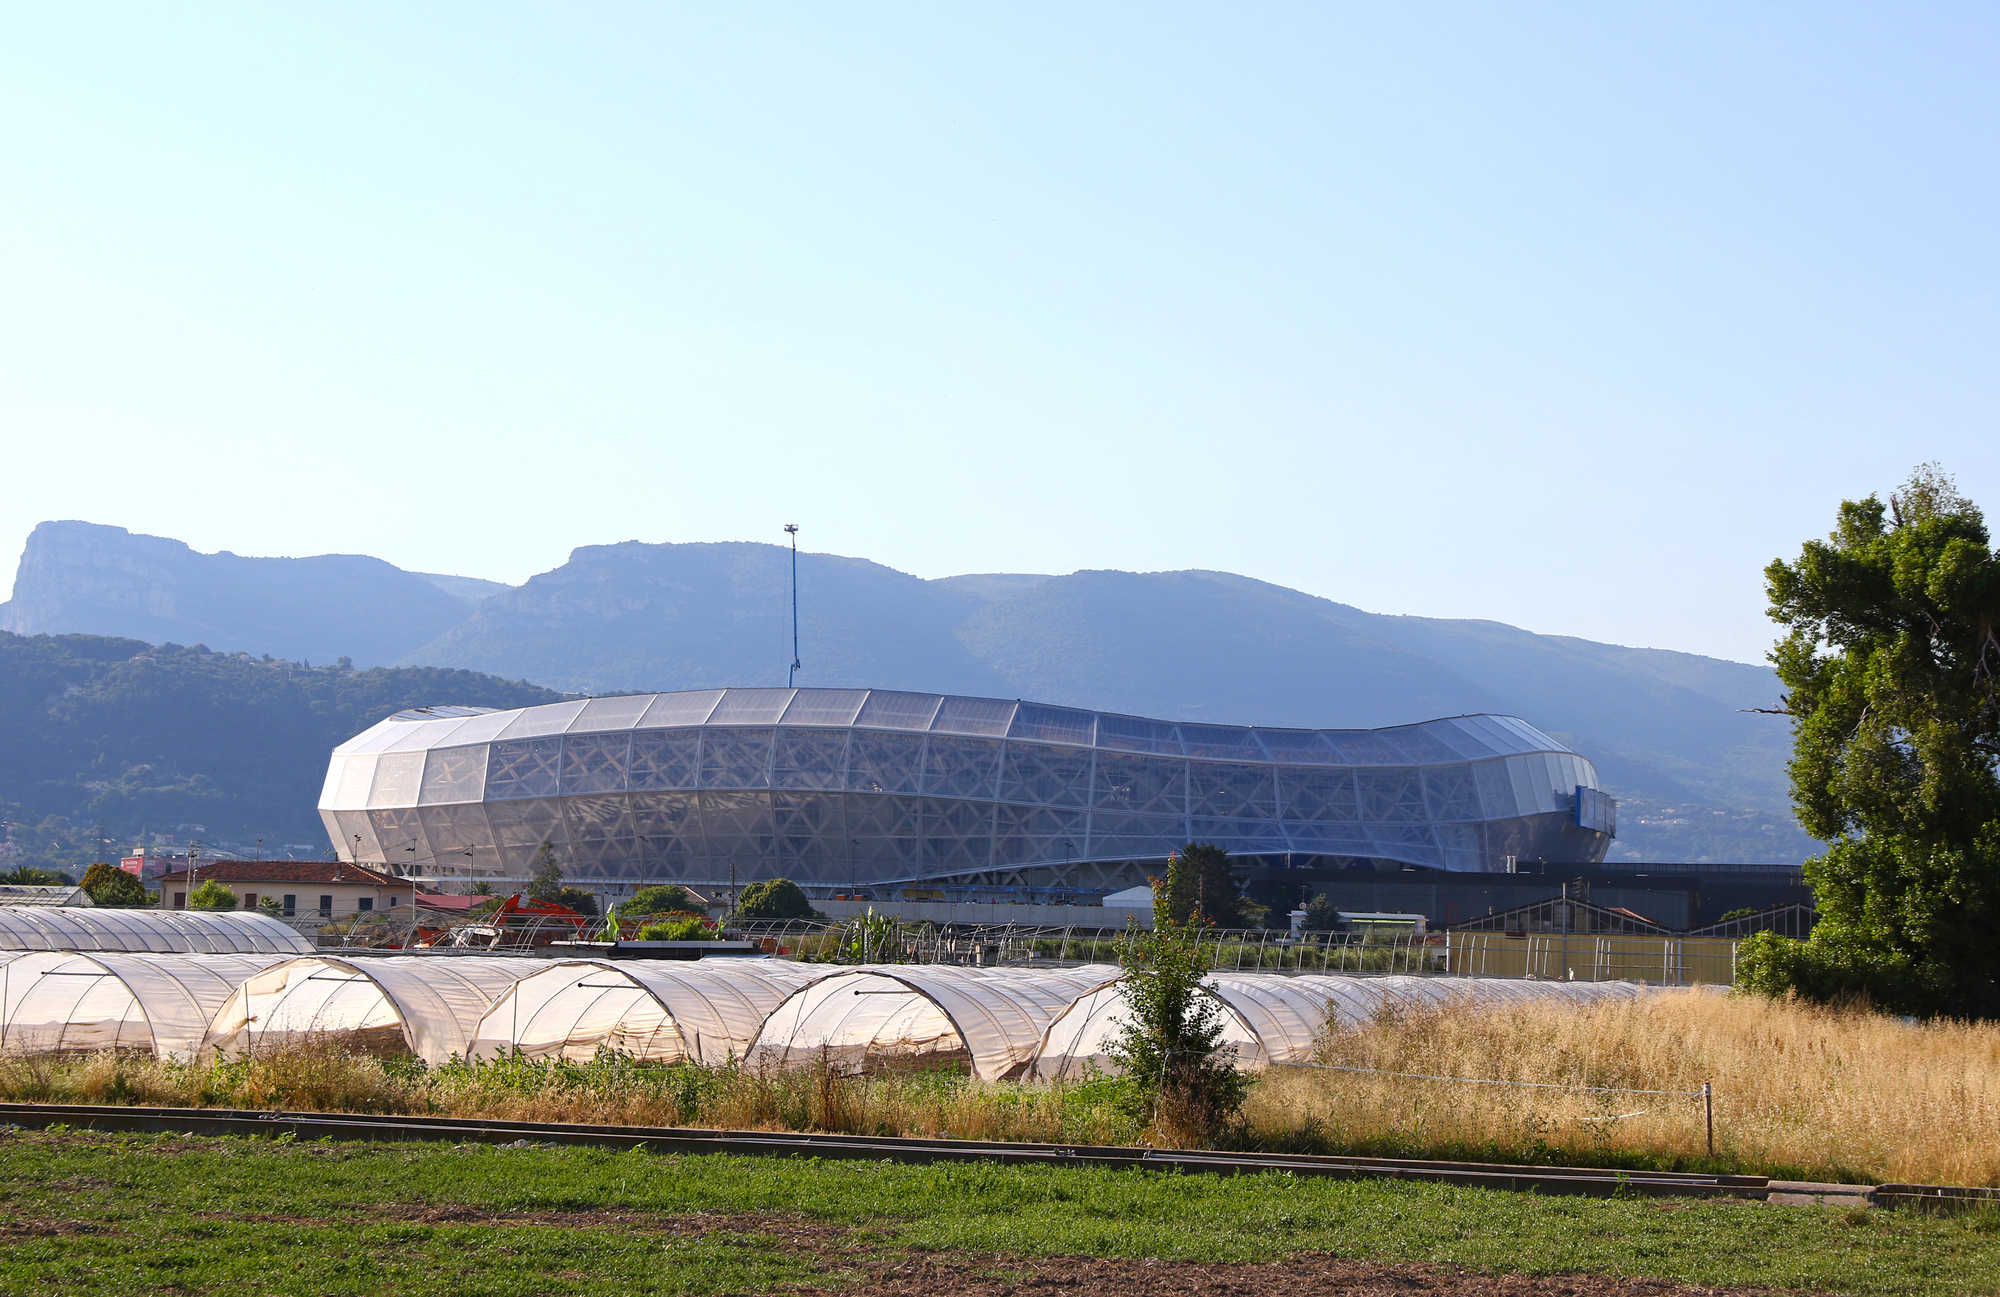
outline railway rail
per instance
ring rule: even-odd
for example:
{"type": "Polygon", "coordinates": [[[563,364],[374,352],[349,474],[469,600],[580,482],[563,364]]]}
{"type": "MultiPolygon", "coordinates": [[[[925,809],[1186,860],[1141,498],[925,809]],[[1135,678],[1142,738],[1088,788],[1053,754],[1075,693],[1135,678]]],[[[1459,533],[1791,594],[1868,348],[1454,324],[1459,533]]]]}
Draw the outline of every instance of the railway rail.
{"type": "MultiPolygon", "coordinates": [[[[926,1163],[983,1161],[1014,1165],[1092,1166],[1208,1174],[1280,1173],[1341,1179],[1392,1178],[1540,1193],[1605,1197],[1623,1195],[1798,1200],[1797,1195],[1873,1203],[1871,1186],[1796,1186],[1759,1176],[1316,1155],[1019,1143],[856,1135],[508,1121],[472,1118],[119,1106],[0,1103],[0,1126],[203,1135],[465,1143],[570,1145],[675,1154],[782,1156],[926,1163]]],[[[1897,1186],[1941,1200],[1945,1193],[1935,1186],[1897,1186]]]]}

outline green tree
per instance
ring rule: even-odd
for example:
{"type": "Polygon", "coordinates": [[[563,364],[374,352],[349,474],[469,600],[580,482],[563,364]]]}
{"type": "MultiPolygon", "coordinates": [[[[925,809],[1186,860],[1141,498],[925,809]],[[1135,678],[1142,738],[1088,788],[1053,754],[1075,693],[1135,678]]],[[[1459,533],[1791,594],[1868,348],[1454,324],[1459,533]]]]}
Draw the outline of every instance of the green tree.
{"type": "Polygon", "coordinates": [[[1119,944],[1119,959],[1128,971],[1122,985],[1128,1010],[1119,1030],[1107,1046],[1107,1056],[1122,1069],[1128,1080],[1125,1100],[1128,1112],[1177,1142],[1213,1141],[1237,1116],[1248,1088],[1248,1079],[1235,1069],[1231,1054],[1222,1048],[1223,1018],[1220,1003],[1201,988],[1211,964],[1202,947],[1200,923],[1176,917],[1171,911],[1172,889],[1166,883],[1155,883],[1154,928],[1130,932],[1119,944]]]}
{"type": "Polygon", "coordinates": [[[1320,893],[1307,903],[1302,922],[1302,930],[1312,932],[1328,932],[1338,930],[1342,921],[1342,914],[1325,893],[1320,893]]]}
{"type": "Polygon", "coordinates": [[[698,908],[687,890],[677,884],[646,886],[635,891],[625,904],[625,912],[634,915],[647,915],[674,912],[695,912],[698,908]]]}
{"type": "Polygon", "coordinates": [[[1795,562],[1774,561],[1766,570],[1771,616],[1788,630],[1771,655],[1786,692],[1782,710],[1792,718],[1795,751],[1789,767],[1800,822],[1828,848],[1805,865],[1821,917],[1807,942],[1760,933],[1740,948],[1738,973],[1746,986],[1772,993],[1791,987],[1819,999],[1863,995],[1881,1006],[1910,1013],[2000,1017],[2000,778],[2000,568],[1982,514],[1936,466],[1925,465],[1884,503],[1876,497],[1844,502],[1829,540],[1808,542],[1795,562]]]}
{"type": "Polygon", "coordinates": [[[36,886],[59,886],[74,884],[72,876],[53,870],[23,865],[0,873],[0,884],[36,886]]]}
{"type": "Polygon", "coordinates": [[[81,885],[90,896],[94,904],[101,907],[140,907],[148,904],[148,894],[142,881],[133,874],[104,862],[91,864],[84,876],[81,885]]]}
{"type": "Polygon", "coordinates": [[[546,902],[556,902],[563,890],[564,872],[551,841],[545,839],[540,845],[531,865],[526,895],[531,899],[546,902]]]}
{"type": "Polygon", "coordinates": [[[776,878],[751,884],[743,889],[737,904],[737,917],[747,919],[805,919],[815,917],[816,912],[800,887],[789,878],[776,878]]]}
{"type": "Polygon", "coordinates": [[[211,879],[201,882],[187,897],[187,908],[192,910],[209,911],[228,911],[236,908],[237,900],[233,892],[226,886],[215,880],[211,879]]]}
{"type": "Polygon", "coordinates": [[[1169,857],[1164,893],[1168,913],[1180,924],[1201,923],[1223,928],[1243,927],[1246,921],[1244,899],[1233,876],[1228,851],[1213,843],[1195,842],[1188,844],[1169,857]]]}

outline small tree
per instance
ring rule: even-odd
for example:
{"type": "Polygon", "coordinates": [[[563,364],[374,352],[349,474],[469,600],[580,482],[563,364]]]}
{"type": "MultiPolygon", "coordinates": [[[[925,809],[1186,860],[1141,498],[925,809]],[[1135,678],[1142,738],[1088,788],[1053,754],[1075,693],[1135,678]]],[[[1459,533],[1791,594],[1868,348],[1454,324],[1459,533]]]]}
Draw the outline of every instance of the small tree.
{"type": "Polygon", "coordinates": [[[532,862],[527,889],[528,897],[537,901],[556,902],[563,889],[564,873],[551,841],[543,840],[532,862]]]}
{"type": "Polygon", "coordinates": [[[257,908],[259,913],[272,918],[283,918],[283,903],[275,896],[265,896],[258,901],[257,908]]]}
{"type": "Polygon", "coordinates": [[[624,908],[627,913],[634,915],[645,915],[675,912],[693,912],[698,908],[686,888],[673,884],[645,886],[635,892],[626,902],[624,908]]]}
{"type": "Polygon", "coordinates": [[[1327,932],[1339,930],[1342,920],[1342,914],[1325,893],[1320,893],[1306,904],[1301,929],[1311,932],[1327,932]]]}
{"type": "Polygon", "coordinates": [[[747,919],[769,919],[776,920],[813,918],[816,912],[799,886],[789,878],[776,878],[751,884],[742,890],[737,907],[737,917],[747,919]]]}
{"type": "Polygon", "coordinates": [[[187,908],[192,910],[213,911],[228,911],[236,908],[237,898],[230,889],[212,878],[201,883],[187,896],[187,908]]]}
{"type": "Polygon", "coordinates": [[[1197,842],[1188,844],[1169,857],[1166,890],[1167,910],[1177,923],[1233,928],[1244,926],[1246,918],[1241,893],[1232,874],[1228,852],[1214,843],[1197,842]]]}
{"type": "Polygon", "coordinates": [[[1179,1143],[1212,1141],[1236,1118],[1248,1088],[1248,1080],[1235,1069],[1232,1057],[1222,1049],[1223,1023],[1221,1005],[1201,988],[1211,962],[1202,949],[1199,922],[1177,919],[1171,911],[1172,888],[1156,883],[1153,930],[1133,930],[1120,942],[1119,959],[1128,971],[1122,986],[1128,1013],[1106,1052],[1128,1077],[1127,1112],[1179,1143]]]}
{"type": "Polygon", "coordinates": [[[102,907],[135,907],[147,905],[148,895],[143,883],[139,878],[124,870],[103,862],[92,864],[80,884],[96,905],[102,907]]]}

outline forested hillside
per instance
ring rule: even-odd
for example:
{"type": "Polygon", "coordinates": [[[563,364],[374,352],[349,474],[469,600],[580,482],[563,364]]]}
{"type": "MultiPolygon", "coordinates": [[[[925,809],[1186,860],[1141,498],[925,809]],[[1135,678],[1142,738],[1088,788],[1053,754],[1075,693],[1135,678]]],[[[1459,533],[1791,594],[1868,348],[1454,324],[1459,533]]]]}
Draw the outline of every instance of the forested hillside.
{"type": "Polygon", "coordinates": [[[353,669],[90,635],[23,636],[0,632],[0,805],[15,862],[71,869],[128,849],[142,830],[166,831],[196,823],[210,841],[323,844],[325,839],[314,810],[331,748],[390,713],[412,706],[441,703],[512,707],[557,700],[555,691],[463,670],[428,668],[353,669]]]}
{"type": "MultiPolygon", "coordinates": [[[[973,575],[925,580],[863,558],[799,553],[801,684],[916,689],[1019,698],[1174,719],[1281,726],[1376,727],[1465,712],[1517,713],[1590,757],[1623,809],[1614,859],[1798,862],[1815,849],[1791,815],[1785,765],[1790,735],[1783,719],[1750,710],[1776,702],[1777,678],[1764,666],[1538,634],[1494,622],[1385,615],[1233,574],[1209,571],[973,575]]],[[[420,575],[363,558],[257,559],[197,554],[179,543],[76,522],[37,528],[0,624],[30,633],[109,632],[172,640],[198,627],[205,642],[314,660],[387,653],[409,666],[445,665],[593,693],[784,683],[791,658],[790,552],[762,543],[615,544],[577,548],[567,562],[514,588],[420,575]]],[[[157,795],[117,773],[92,781],[92,801],[150,818],[157,795]]],[[[441,688],[400,693],[386,675],[380,688],[410,702],[468,701],[441,688]]],[[[331,725],[310,731],[317,752],[346,736],[331,725]]],[[[252,806],[257,789],[230,782],[227,795],[252,806]]],[[[446,682],[451,676],[418,673],[395,680],[446,682]]],[[[298,797],[266,818],[309,804],[298,797]]],[[[204,772],[173,769],[183,782],[204,772]]]]}

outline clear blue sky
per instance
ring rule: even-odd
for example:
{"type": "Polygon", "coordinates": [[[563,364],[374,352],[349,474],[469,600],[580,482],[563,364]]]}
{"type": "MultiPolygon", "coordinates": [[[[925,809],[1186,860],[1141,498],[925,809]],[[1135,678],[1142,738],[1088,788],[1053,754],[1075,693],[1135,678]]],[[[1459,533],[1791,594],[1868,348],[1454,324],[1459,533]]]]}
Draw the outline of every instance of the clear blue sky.
{"type": "Polygon", "coordinates": [[[81,517],[252,554],[370,552],[407,567],[520,581],[593,542],[802,538],[806,548],[865,556],[917,574],[1204,567],[1238,571],[1379,611],[1497,618],[1537,630],[1757,660],[1769,643],[1759,570],[1830,526],[1838,499],[1888,488],[1933,458],[2000,519],[1995,123],[2000,121],[2000,10],[1990,5],[550,5],[21,6],[0,45],[1,563],[39,519],[81,517]]]}

